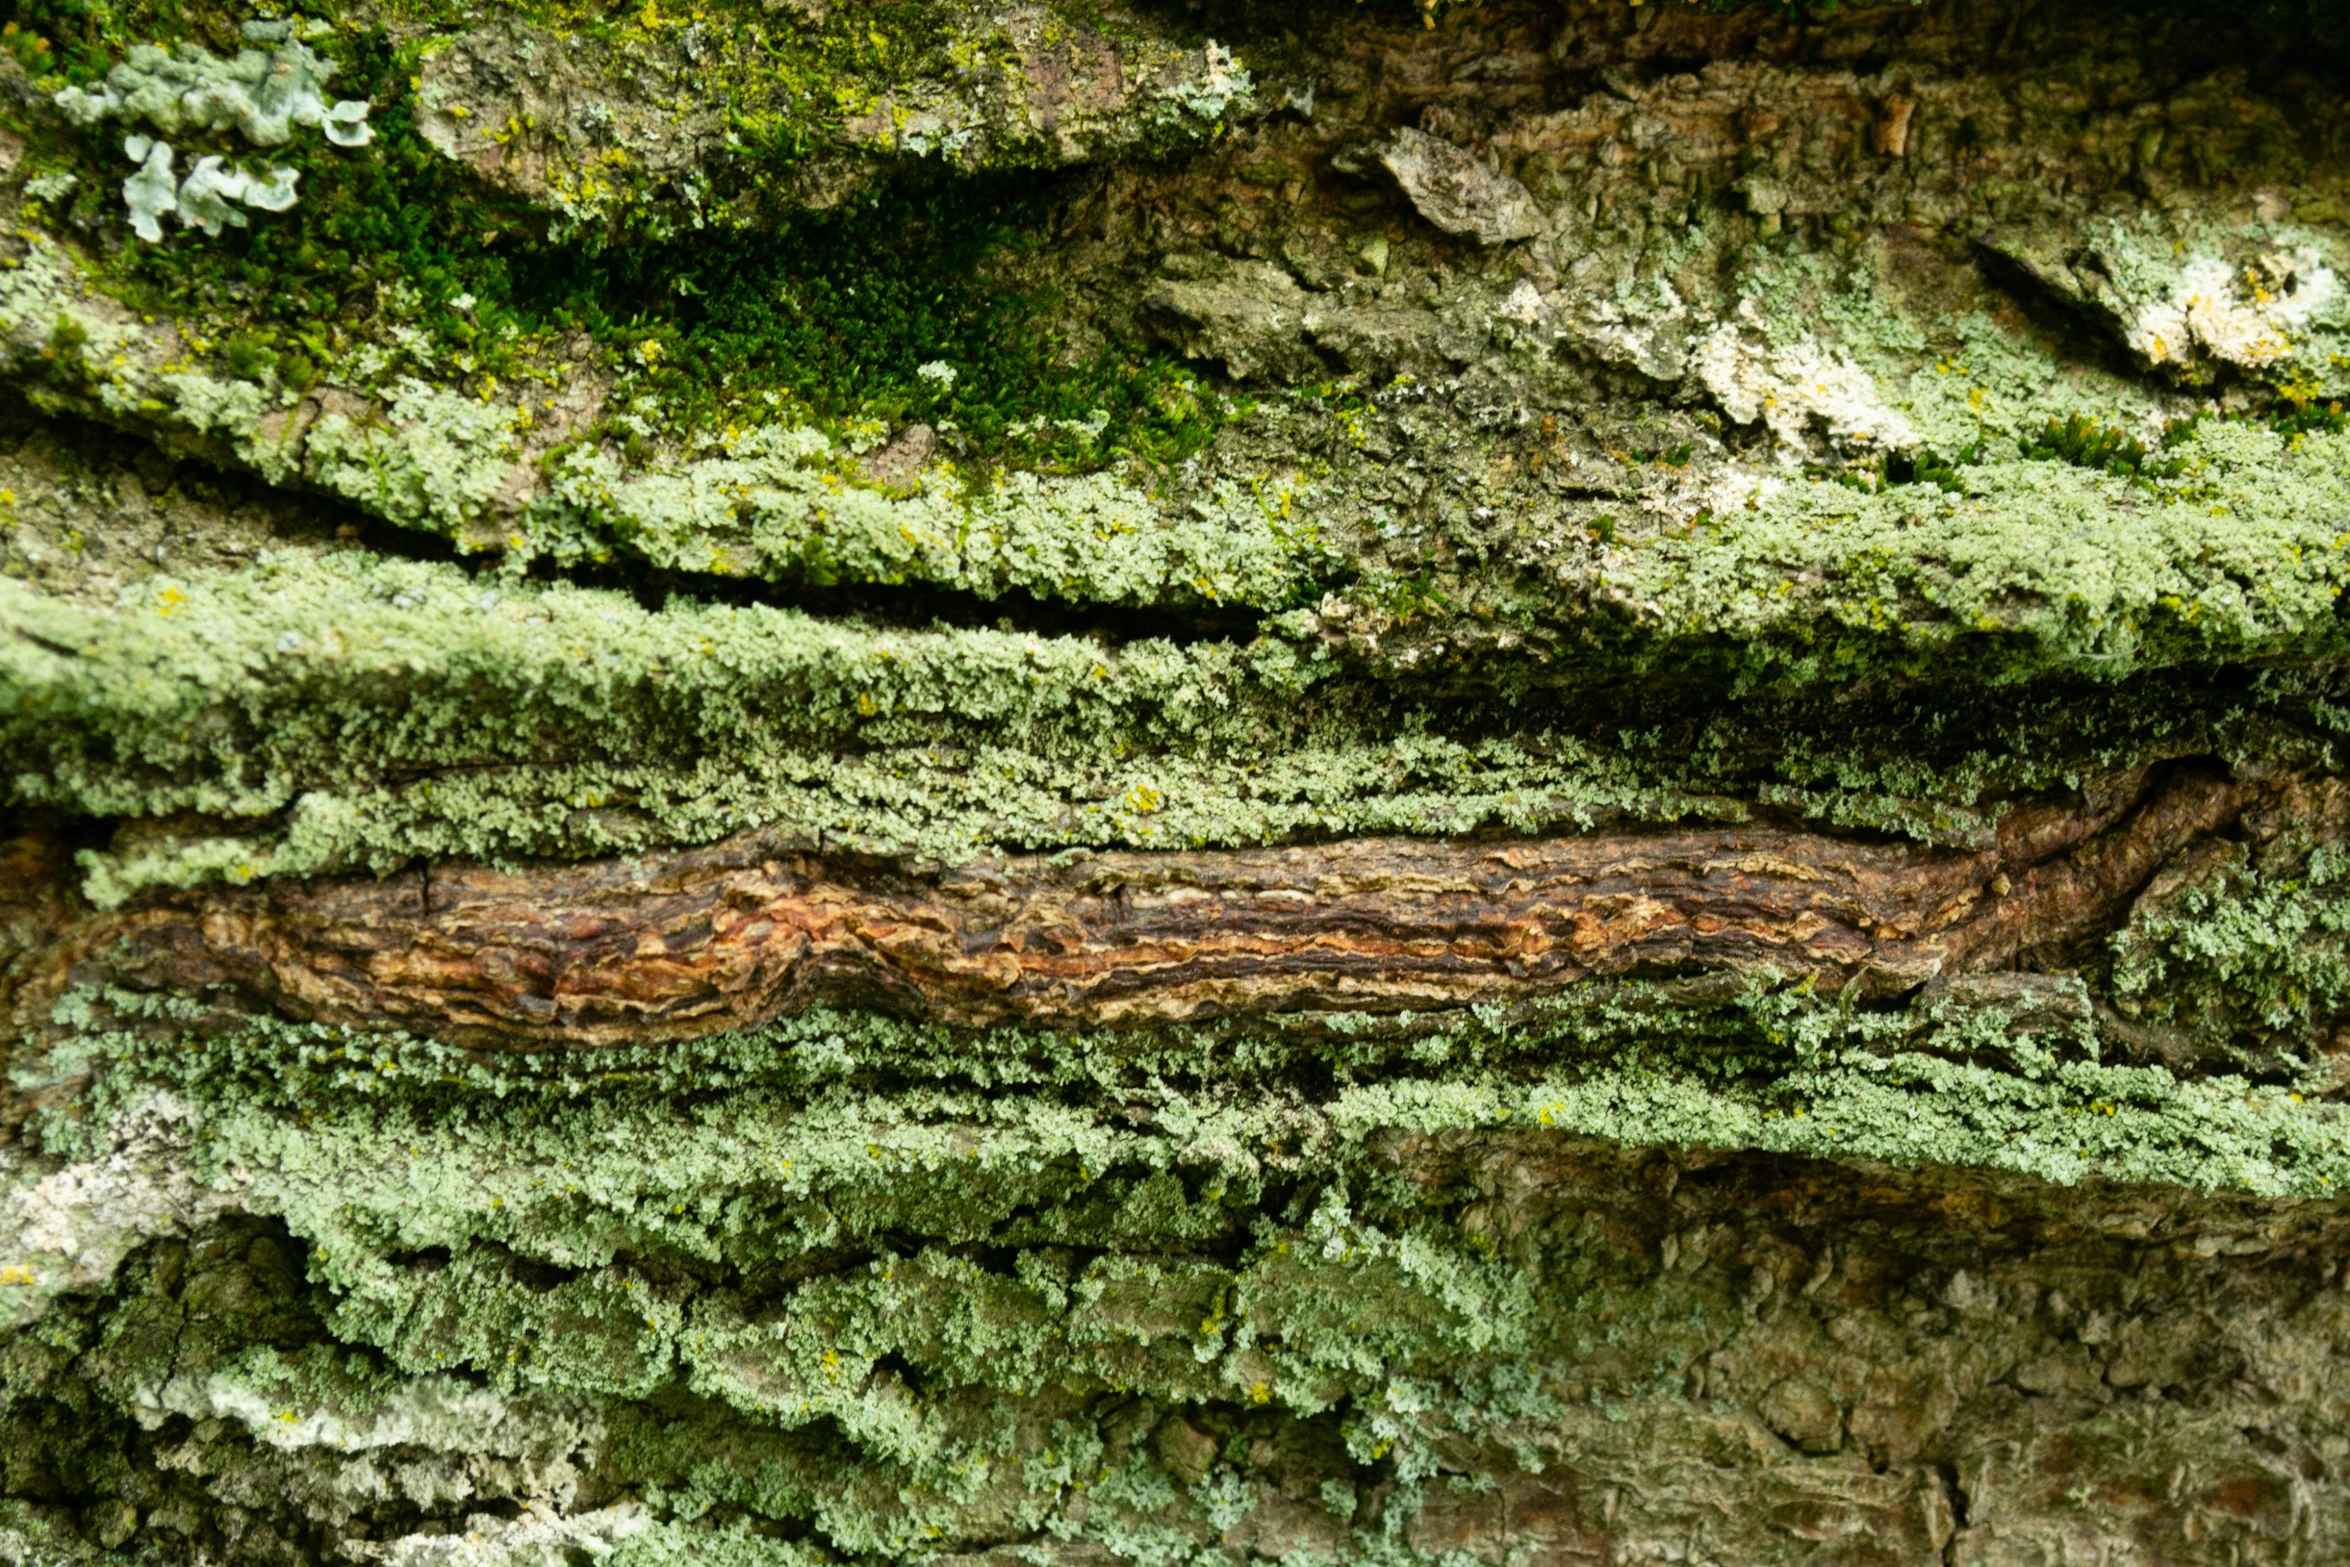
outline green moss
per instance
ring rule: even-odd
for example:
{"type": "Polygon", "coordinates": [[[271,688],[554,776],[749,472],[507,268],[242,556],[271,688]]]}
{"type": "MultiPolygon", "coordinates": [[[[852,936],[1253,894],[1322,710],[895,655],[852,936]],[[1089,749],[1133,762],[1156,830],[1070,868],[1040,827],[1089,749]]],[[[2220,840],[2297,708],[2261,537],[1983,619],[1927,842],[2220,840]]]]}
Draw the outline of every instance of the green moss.
{"type": "Polygon", "coordinates": [[[394,109],[379,116],[381,145],[364,158],[322,151],[304,167],[304,203],[282,221],[212,241],[122,253],[126,297],[143,309],[240,323],[226,368],[254,380],[278,352],[341,360],[352,324],[382,313],[430,347],[412,368],[468,391],[545,378],[549,344],[565,333],[586,332],[619,385],[620,402],[654,412],[613,417],[575,440],[666,441],[789,416],[832,431],[924,421],[958,436],[973,456],[1049,468],[1092,468],[1118,455],[1170,463],[1196,452],[1217,429],[1219,402],[1165,355],[1118,344],[1079,356],[1039,322],[1040,299],[984,276],[990,256],[1030,235],[1050,213],[1050,190],[1027,180],[994,196],[898,186],[836,212],[790,215],[771,228],[594,246],[531,240],[498,220],[394,109]],[[951,367],[951,377],[922,376],[925,364],[951,367]]]}
{"type": "Polygon", "coordinates": [[[893,429],[918,420],[960,434],[982,454],[1011,453],[1025,465],[1083,469],[1120,454],[1165,464],[1199,451],[1216,427],[1218,401],[1165,354],[1125,344],[1077,356],[1040,321],[1041,299],[979,278],[992,253],[1031,240],[1050,212],[1050,194],[1026,180],[994,189],[892,190],[839,212],[797,217],[757,234],[593,250],[568,245],[519,254],[487,299],[529,301],[525,331],[578,326],[652,364],[634,382],[659,408],[654,428],[665,436],[770,414],[777,395],[821,425],[868,421],[893,429]]]}
{"type": "MultiPolygon", "coordinates": [[[[1026,178],[989,196],[962,189],[942,200],[935,182],[893,185],[830,212],[791,212],[746,232],[739,220],[671,238],[624,235],[604,244],[546,235],[529,214],[484,191],[419,133],[412,81],[427,45],[383,27],[347,31],[337,40],[342,88],[374,101],[375,144],[361,151],[307,145],[283,150],[304,198],[293,212],[250,230],[120,249],[110,283],[143,312],[169,312],[230,343],[229,372],[255,380],[283,354],[325,364],[345,357],[354,329],[372,321],[407,337],[416,368],[473,391],[544,372],[548,346],[559,334],[586,331],[637,406],[659,411],[583,432],[583,439],[699,433],[787,410],[831,428],[922,419],[954,430],[975,455],[1054,467],[1094,467],[1117,453],[1170,462],[1197,450],[1217,425],[1217,403],[1163,356],[1120,343],[1077,354],[1037,320],[1041,299],[985,275],[995,253],[1030,240],[1055,207],[1050,187],[1026,178]],[[956,373],[945,380],[918,375],[921,366],[945,363],[956,373]]],[[[759,110],[738,105],[736,143],[755,169],[761,164],[759,110]]],[[[868,53],[886,17],[861,13],[830,28],[868,53]]],[[[117,158],[111,130],[90,130],[84,156],[101,169],[117,158]]],[[[767,71],[762,90],[799,97],[789,72],[767,71]]]]}
{"type": "MultiPolygon", "coordinates": [[[[2188,465],[2184,458],[2157,457],[2142,440],[2124,431],[2076,414],[2061,421],[2052,419],[2042,434],[2023,443],[2020,454],[2025,461],[2062,461],[2078,467],[2132,477],[2175,479],[2185,476],[2188,465]]],[[[2186,432],[2166,430],[2161,447],[2166,453],[2186,432]]]]}
{"type": "Polygon", "coordinates": [[[14,20],[0,25],[0,47],[5,47],[28,79],[37,81],[51,76],[55,58],[49,41],[14,20]]]}

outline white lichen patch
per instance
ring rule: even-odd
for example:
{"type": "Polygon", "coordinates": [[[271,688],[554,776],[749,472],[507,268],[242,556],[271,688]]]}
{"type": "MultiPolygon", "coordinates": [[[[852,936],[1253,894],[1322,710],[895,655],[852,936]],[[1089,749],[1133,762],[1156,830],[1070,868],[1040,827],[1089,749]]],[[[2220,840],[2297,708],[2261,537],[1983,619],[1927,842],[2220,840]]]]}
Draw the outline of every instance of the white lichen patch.
{"type": "Polygon", "coordinates": [[[1542,295],[1530,280],[1520,280],[1513,290],[1495,308],[1495,314],[1502,319],[1528,326],[1534,325],[1540,320],[1544,305],[1542,295]]]}
{"type": "Polygon", "coordinates": [[[573,1516],[541,1506],[529,1506],[511,1520],[488,1512],[472,1515],[461,1530],[444,1534],[415,1534],[380,1542],[356,1542],[344,1547],[353,1559],[396,1567],[519,1567],[558,1564],[610,1555],[623,1541],[647,1528],[651,1520],[633,1503],[624,1503],[573,1516]]]}
{"type": "Polygon", "coordinates": [[[173,214],[185,226],[216,237],[226,228],[247,228],[248,220],[238,204],[259,210],[282,213],[295,203],[298,171],[283,166],[271,168],[265,177],[253,176],[241,168],[227,166],[219,155],[202,156],[175,189],[172,176],[173,147],[138,136],[126,139],[125,150],[142,165],[122,186],[134,231],[143,241],[158,242],[163,238],[159,218],[173,214]]]}
{"type": "Polygon", "coordinates": [[[1656,381],[1678,382],[1688,369],[1691,337],[1705,325],[1670,282],[1660,279],[1631,279],[1609,291],[1577,290],[1560,298],[1566,313],[1564,333],[1584,351],[1605,361],[1626,366],[1656,381]]]}
{"type": "Polygon", "coordinates": [[[1785,448],[1802,449],[1820,432],[1842,446],[1884,450],[1912,449],[1921,442],[1916,428],[1906,416],[1886,403],[1875,379],[1848,355],[1807,337],[1788,346],[1770,346],[1751,301],[1741,301],[1737,320],[1717,326],[1697,343],[1691,357],[1691,373],[1728,416],[1739,424],[1765,423],[1785,448]]]}
{"type": "Polygon", "coordinates": [[[2240,271],[2218,256],[2198,255],[2181,268],[2175,283],[2164,296],[2140,307],[2126,326],[2130,348],[2153,365],[2185,365],[2203,355],[2246,369],[2264,369],[2296,353],[2298,334],[2341,301],[2340,279],[2313,250],[2267,252],[2240,271]]]}
{"type": "Polygon", "coordinates": [[[1718,461],[1693,464],[1683,469],[1663,468],[1663,476],[1649,485],[1639,498],[1642,511],[1670,526],[1683,527],[1702,517],[1723,518],[1767,505],[1786,488],[1787,480],[1745,464],[1718,461]]]}
{"type": "Polygon", "coordinates": [[[147,242],[160,242],[163,237],[161,219],[179,212],[179,184],[173,173],[174,151],[168,143],[151,142],[145,137],[126,138],[125,152],[142,166],[121,184],[134,233],[147,242]]]}
{"type": "Polygon", "coordinates": [[[540,1489],[557,1501],[567,1500],[578,1474],[573,1459],[602,1445],[606,1432],[594,1402],[546,1392],[509,1395],[461,1377],[428,1374],[379,1385],[353,1386],[326,1361],[287,1362],[273,1350],[253,1349],[226,1368],[199,1377],[175,1376],[159,1387],[137,1389],[139,1402],[156,1414],[236,1421],[258,1442],[283,1450],[318,1448],[351,1455],[399,1448],[488,1455],[523,1461],[539,1477],[540,1489]]]}
{"type": "Polygon", "coordinates": [[[1712,401],[1738,425],[1765,424],[1789,456],[1806,451],[1823,435],[1844,449],[1907,450],[1922,443],[1916,425],[1887,402],[1875,378],[1843,350],[1774,325],[1752,297],[1742,299],[1726,321],[1694,306],[1664,278],[1641,278],[1562,302],[1563,336],[1584,352],[1662,383],[1681,382],[1712,401]]]}
{"type": "MultiPolygon", "coordinates": [[[[373,139],[365,100],[327,101],[322,89],[335,68],[292,36],[292,24],[280,20],[246,23],[246,40],[277,47],[241,51],[234,61],[223,61],[190,42],[171,52],[154,45],[137,45],[95,88],[65,87],[53,99],[68,119],[88,128],[111,118],[145,126],[165,136],[236,131],[254,146],[275,147],[290,143],[296,128],[315,127],[337,146],[363,148],[373,139]]],[[[165,238],[160,219],[168,215],[211,236],[249,223],[240,206],[268,212],[284,212],[295,204],[298,171],[278,165],[256,176],[214,154],[200,155],[184,180],[174,179],[174,147],[136,131],[124,140],[123,152],[138,169],[121,186],[133,231],[150,244],[165,238]]]]}
{"type": "Polygon", "coordinates": [[[27,1157],[20,1142],[0,1152],[0,1284],[0,1318],[15,1328],[40,1318],[57,1296],[103,1288],[133,1249],[156,1236],[179,1233],[242,1202],[241,1190],[200,1186],[183,1161],[190,1138],[187,1107],[160,1093],[114,1123],[106,1151],[43,1173],[27,1157]]]}
{"type": "Polygon", "coordinates": [[[1210,39],[1204,47],[1196,70],[1180,70],[1159,89],[1161,96],[1190,118],[1211,125],[1253,105],[1254,86],[1250,74],[1229,51],[1210,39]]]}

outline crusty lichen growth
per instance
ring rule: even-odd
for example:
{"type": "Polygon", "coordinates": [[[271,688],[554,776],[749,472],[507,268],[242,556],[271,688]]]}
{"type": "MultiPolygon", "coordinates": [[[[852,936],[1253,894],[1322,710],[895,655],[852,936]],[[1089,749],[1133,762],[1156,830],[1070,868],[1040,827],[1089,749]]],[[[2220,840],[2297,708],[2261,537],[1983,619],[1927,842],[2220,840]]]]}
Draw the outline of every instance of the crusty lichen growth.
{"type": "MultiPolygon", "coordinates": [[[[198,1430],[265,1465],[409,1452],[408,1489],[456,1454],[513,1453],[515,1477],[474,1481],[596,1527],[659,1533],[720,1503],[755,1520],[810,1519],[817,1544],[853,1558],[896,1558],[1033,1531],[1117,1541],[1139,1526],[1187,1537],[1256,1506],[1254,1482],[1179,1429],[1140,1452],[1115,1432],[1136,1408],[1238,1410],[1243,1424],[1300,1423],[1328,1445],[1325,1548],[1376,1560],[1422,1527],[1458,1437],[1561,1420],[1583,1382],[1668,1415],[1688,1393],[1679,1379],[1619,1392],[1593,1361],[1596,1334],[1685,1317],[1701,1343],[1739,1337],[1730,1278],[1699,1273],[1686,1303],[1641,1302],[1644,1265],[1583,1214],[1507,1217],[1432,1157],[1464,1137],[1510,1143],[1525,1160],[1586,1146],[1755,1148],[1898,1164],[1977,1165],[2041,1178],[2330,1195],[2350,1171],[2338,1110],[2228,1080],[2097,1065],[2092,1032],[2016,1033],[2000,1009],[1945,1004],[1874,1016],[1788,994],[1707,1007],[1636,989],[1521,1020],[1464,1018],[1409,1032],[976,1035],[830,1013],[686,1050],[622,1052],[589,1063],[474,1059],[409,1037],[206,1021],[204,1005],[96,995],[69,1004],[43,1058],[18,1063],[20,1085],[60,1084],[38,1123],[45,1148],[10,1197],[8,1283],[21,1343],[19,1400],[80,1384],[121,1422],[198,1430]],[[111,1182],[182,1182],[144,1225],[166,1239],[222,1207],[271,1221],[196,1240],[276,1314],[185,1335],[193,1292],[155,1260],[70,1268],[111,1182]],[[1311,1061],[1333,1086],[1262,1093],[1311,1061]],[[1386,1494],[1375,1521],[1345,1503],[1378,1483],[1386,1494]],[[621,1484],[640,1510],[605,1514],[621,1484]],[[93,1315],[77,1290],[120,1300],[93,1315]]],[[[1756,1384],[1714,1404],[1714,1418],[1789,1426],[1756,1384]]]]}
{"type": "MultiPolygon", "coordinates": [[[[2016,310],[2017,284],[1917,229],[1999,210],[2011,189],[1941,167],[1961,115],[1991,113],[1975,86],[1913,87],[1900,120],[1824,124],[1817,148],[1782,130],[1792,86],[1728,60],[1710,88],[1651,83],[1495,132],[1493,150],[1526,168],[1545,218],[1498,261],[1404,214],[1379,213],[1378,268],[1348,257],[1341,212],[1305,200],[1277,231],[1201,235],[1245,262],[1200,253],[1200,215],[1169,178],[1126,172],[1055,219],[1102,236],[1011,267],[1021,282],[1070,294],[1059,316],[1071,346],[1155,330],[1217,370],[1320,387],[1333,372],[1397,396],[1268,395],[1195,466],[1168,480],[1098,441],[1061,452],[1117,477],[1039,480],[961,522],[970,487],[917,444],[878,487],[854,459],[891,436],[778,421],[750,382],[683,419],[681,389],[657,372],[700,331],[691,293],[644,310],[586,374],[544,322],[514,315],[510,269],[472,279],[464,246],[395,262],[433,277],[380,281],[363,331],[333,333],[303,360],[337,395],[305,405],[281,373],[185,364],[189,345],[234,341],[250,309],[133,331],[87,306],[76,257],[34,241],[8,307],[17,365],[158,431],[199,431],[270,474],[322,486],[394,520],[488,549],[805,581],[915,582],[1119,603],[1330,604],[1397,657],[1419,663],[1514,638],[1547,642],[1597,602],[1664,629],[1747,640],[1837,638],[1894,628],[2027,629],[2101,658],[2167,640],[2185,657],[2241,628],[2234,571],[2294,572],[2335,546],[2332,428],[2342,295],[2326,200],[2264,194],[2242,218],[2120,216],[2118,194],[2092,220],[2039,207],[2002,222],[1988,246],[2042,292],[2067,296],[2139,356],[2135,371],[2042,330],[2016,310]],[[1747,172],[1685,168],[1678,186],[1628,188],[1625,137],[1650,153],[1666,128],[1737,142],[1744,115],[1747,172]],[[2081,419],[2188,455],[2126,474],[2069,465],[2045,433],[2081,419]],[[2145,321],[2169,311],[2228,344],[2236,311],[2256,345],[2154,348],[2145,321]],[[1440,485],[1392,472],[1403,443],[1442,451],[1440,485]],[[2210,414],[2279,423],[2282,445],[2231,437],[2210,414]],[[1823,220],[1826,245],[1795,245],[1788,216],[1823,220]],[[1591,413],[1595,389],[1631,375],[1617,406],[1591,413]],[[1148,224],[1109,222],[1122,201],[1157,213],[1148,224]],[[2216,577],[2194,569],[2218,550],[2233,558],[2216,577]],[[2218,362],[2233,382],[2179,367],[2218,362]]],[[[1269,120],[1208,161],[1214,184],[1300,192],[1376,106],[1355,91],[1269,120]]],[[[2071,111],[2049,102],[2009,128],[2027,146],[2071,111]]],[[[2261,149],[2294,147],[2307,127],[2261,121],[2261,149]]],[[[2304,626],[2324,607],[2296,591],[2279,608],[2304,626]]],[[[908,347],[900,378],[949,360],[908,347]]],[[[625,28],[704,27],[655,12],[625,28]]],[[[644,252],[638,264],[692,266],[688,255],[644,252]]],[[[1082,407],[1034,422],[1086,426],[1082,407]]],[[[2117,179],[2100,155],[2081,179],[2117,179]]]]}
{"type": "MultiPolygon", "coordinates": [[[[1494,657],[1467,691],[1386,686],[1360,625],[1337,605],[1268,620],[1254,642],[840,621],[773,606],[672,598],[656,610],[627,595],[396,557],[332,537],[331,522],[261,485],[222,493],[201,467],[84,432],[63,443],[44,436],[0,464],[5,733],[20,762],[6,786],[18,804],[169,822],[90,856],[91,890],[110,901],[143,885],[404,864],[418,854],[575,855],[701,842],[762,826],[808,842],[960,860],[992,848],[1238,845],[1325,831],[1451,831],[1743,816],[1759,805],[1946,842],[1976,842],[2016,796],[2192,753],[2327,766],[2340,722],[2332,675],[2141,670],[2114,637],[2038,646],[2018,634],[1891,626],[1858,642],[1727,642],[1720,625],[1538,661],[1525,650],[1494,657]],[[1733,709],[1663,723],[1639,692],[1615,689],[1627,664],[1686,692],[1761,660],[1793,659],[1733,709]],[[1902,678],[1945,635],[1989,677],[1999,656],[2037,677],[1958,694],[1902,678]],[[1875,673],[1869,697],[1829,697],[1834,680],[1875,673]]],[[[2242,628],[2205,651],[2249,659],[2332,647],[2330,614],[2296,638],[2295,590],[2317,611],[2334,551],[2272,557],[2311,578],[2242,588],[2252,557],[2219,555],[2216,530],[2193,568],[2209,575],[2211,613],[2161,610],[2180,629],[2242,628]]],[[[1710,574],[1682,585],[1693,606],[1737,604],[1710,574]]],[[[2076,546],[2118,595],[2117,558],[2076,546]]]]}
{"type": "Polygon", "coordinates": [[[401,865],[420,852],[500,857],[704,841],[760,826],[815,844],[963,860],[990,848],[1238,846],[1315,830],[1436,832],[1744,815],[1748,792],[1831,820],[1886,824],[1935,841],[1974,840],[2016,796],[2166,755],[2259,744],[2269,756],[2332,754],[2331,684],[2236,683],[2213,701],[2170,679],[2051,687],[1993,698],[2004,740],[1907,701],[1880,708],[1874,736],[1808,698],[1628,743],[1612,729],[1630,715],[1603,701],[1586,727],[1543,714],[1537,686],[1520,721],[1380,693],[1319,647],[1268,636],[1247,645],[843,623],[771,606],[675,602],[651,612],[622,595],[385,558],[360,549],[282,548],[228,572],[144,571],[99,607],[0,580],[0,722],[20,763],[8,786],[17,803],[97,816],[205,818],[86,862],[107,902],[143,884],[401,865]]]}
{"type": "Polygon", "coordinates": [[[8,884],[14,985],[85,896],[129,927],[192,884],[406,869],[429,901],[435,860],[620,855],[763,829],[778,846],[954,862],[995,851],[1260,845],[1349,833],[1619,832],[1691,817],[1979,846],[2020,803],[2123,797],[2167,768],[2229,783],[2247,803],[2055,946],[1875,1001],[1665,973],[1465,1014],[1239,1016],[1211,1026],[1048,1033],[819,1010],[693,1044],[520,1054],[288,1017],[240,990],[106,991],[61,959],[65,1002],[10,1043],[0,1206],[0,1558],[65,1563],[1295,1563],[1302,1567],[1556,1560],[2244,1563],[2342,1554],[2350,982],[2341,590],[2350,579],[2350,337],[2338,21],[2289,5],[2220,26],[2168,5],[1782,7],[1587,0],[1171,12],[1041,4],[456,7],[408,0],[286,32],[367,106],[367,146],[286,145],[268,222],[141,245],[117,213],[124,124],[76,127],[113,63],[204,77],[250,19],[200,6],[43,12],[0,49],[0,612],[9,873],[75,862],[79,886],[8,884]]]}

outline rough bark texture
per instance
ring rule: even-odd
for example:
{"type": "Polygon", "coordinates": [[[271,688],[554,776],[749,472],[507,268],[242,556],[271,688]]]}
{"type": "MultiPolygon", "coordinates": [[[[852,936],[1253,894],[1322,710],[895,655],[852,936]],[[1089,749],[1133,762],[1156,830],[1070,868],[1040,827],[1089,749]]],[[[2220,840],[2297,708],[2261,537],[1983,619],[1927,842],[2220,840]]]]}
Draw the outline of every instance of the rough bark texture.
{"type": "Polygon", "coordinates": [[[171,1564],[1516,1567],[2315,1567],[2350,1555],[2350,227],[2350,27],[2315,0],[1099,4],[844,0],[615,9],[406,0],[285,19],[132,1],[14,8],[0,63],[0,1562],[171,1564]]]}
{"type": "MultiPolygon", "coordinates": [[[[918,878],[891,867],[779,854],[753,836],[661,858],[506,871],[442,865],[402,876],[178,896],[161,907],[57,919],[17,961],[18,1014],[33,1022],[70,986],[129,980],[152,990],[232,985],[300,1017],[349,1025],[381,1020],[455,1039],[572,1047],[698,1037],[822,1005],[872,1005],[961,1025],[1138,1025],[1304,1010],[1391,1011],[1526,1001],[1593,979],[1717,972],[1896,996],[1934,979],[1997,970],[2111,930],[2158,867],[2235,823],[2248,797],[2308,796],[2283,779],[2251,787],[2192,771],[2114,779],[2094,795],[2021,808],[2004,819],[1992,847],[1969,854],[1763,827],[1476,842],[1364,839],[1272,850],[992,859],[918,878]]],[[[17,897],[36,904],[57,870],[26,844],[17,897]]]]}

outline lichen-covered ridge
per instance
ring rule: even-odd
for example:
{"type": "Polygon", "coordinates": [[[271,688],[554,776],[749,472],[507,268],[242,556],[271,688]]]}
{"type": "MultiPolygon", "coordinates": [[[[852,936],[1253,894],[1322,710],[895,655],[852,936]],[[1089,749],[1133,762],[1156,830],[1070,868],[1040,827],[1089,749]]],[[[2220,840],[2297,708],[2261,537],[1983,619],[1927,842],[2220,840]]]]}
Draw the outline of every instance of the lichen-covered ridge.
{"type": "MultiPolygon", "coordinates": [[[[2233,666],[2164,669],[2092,652],[2055,667],[2023,637],[1983,639],[2038,673],[1959,694],[1914,662],[1881,665],[1816,638],[1777,679],[1724,639],[1655,660],[1627,686],[1628,652],[1492,653],[1474,681],[1439,668],[1379,678],[1332,637],[1135,637],[938,623],[914,617],[813,618],[788,605],[671,593],[659,609],[620,593],[391,557],[272,510],[282,499],[213,492],[202,471],[150,453],[135,466],[46,436],[10,463],[15,583],[0,582],[0,610],[16,628],[4,721],[24,803],[126,821],[113,847],[85,851],[92,895],[114,902],[141,886],[405,864],[418,851],[479,857],[650,850],[759,828],[800,844],[961,860],[989,850],[1241,846],[1303,833],[1544,829],[1614,820],[1742,819],[1761,806],[1938,841],[1979,842],[2015,797],[2166,759],[2254,750],[2296,765],[2327,763],[2338,724],[2331,661],[2238,645],[2233,666]],[[1728,679],[1746,687],[1732,708],[1677,698],[1728,679]]],[[[2304,653],[2331,649],[2330,610],[2304,653]]]]}
{"type": "Polygon", "coordinates": [[[1145,1567],[1748,1567],[2316,1567],[2350,1548],[2350,834],[2343,586],[2350,581],[2350,33],[2331,6],[2191,0],[1582,0],[1260,5],[868,0],[263,9],[22,0],[0,24],[0,1563],[1145,1567]]]}

